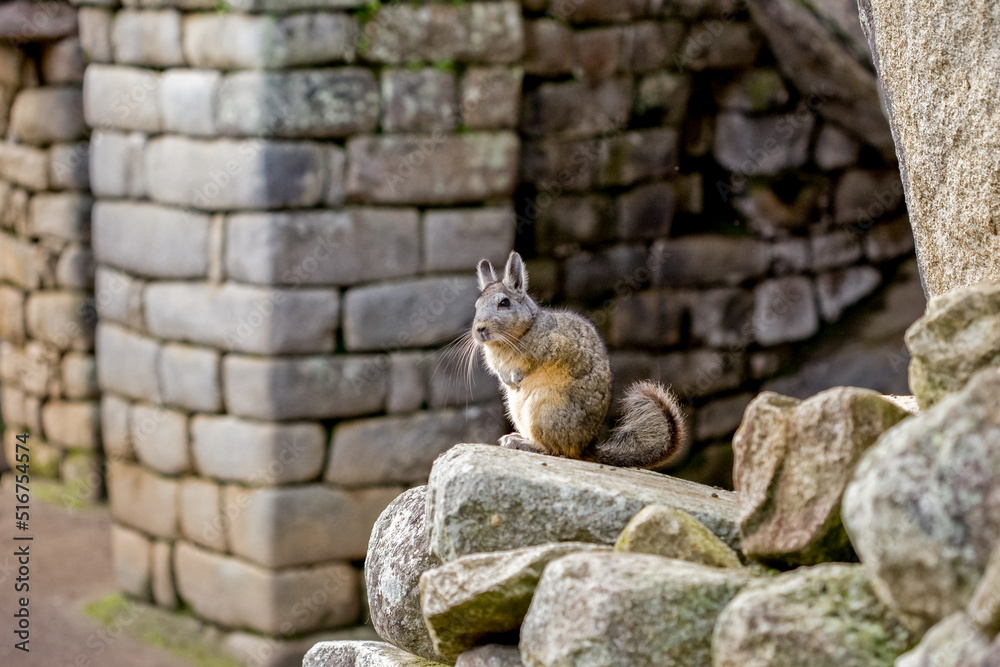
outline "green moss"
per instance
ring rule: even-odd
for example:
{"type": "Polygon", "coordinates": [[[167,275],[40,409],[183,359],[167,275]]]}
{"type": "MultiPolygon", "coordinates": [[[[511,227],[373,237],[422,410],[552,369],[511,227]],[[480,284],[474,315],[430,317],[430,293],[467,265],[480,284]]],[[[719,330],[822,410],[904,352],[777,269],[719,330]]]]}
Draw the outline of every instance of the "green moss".
{"type": "Polygon", "coordinates": [[[456,63],[452,60],[441,60],[433,62],[433,66],[436,70],[444,72],[454,72],[456,69],[456,63]]]}
{"type": "Polygon", "coordinates": [[[382,3],[378,0],[371,0],[361,7],[355,14],[356,18],[362,26],[373,19],[382,10],[382,3]]]}
{"type": "Polygon", "coordinates": [[[201,633],[201,626],[189,613],[171,613],[131,600],[120,594],[114,594],[84,605],[84,612],[111,630],[120,631],[147,644],[164,648],[179,658],[198,667],[240,667],[240,663],[224,652],[221,648],[204,638],[201,633]]]}
{"type": "Polygon", "coordinates": [[[232,8],[230,4],[225,0],[216,0],[215,5],[215,9],[217,13],[227,14],[232,12],[232,8]]]}

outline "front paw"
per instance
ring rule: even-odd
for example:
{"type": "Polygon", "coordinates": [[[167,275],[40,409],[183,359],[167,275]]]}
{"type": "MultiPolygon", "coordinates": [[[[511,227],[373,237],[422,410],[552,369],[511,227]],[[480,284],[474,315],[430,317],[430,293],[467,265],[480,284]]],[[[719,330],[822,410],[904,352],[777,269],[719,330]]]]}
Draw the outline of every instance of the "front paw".
{"type": "Polygon", "coordinates": [[[512,373],[502,378],[503,383],[509,388],[514,390],[519,389],[524,376],[519,371],[513,371],[512,373]]]}
{"type": "Polygon", "coordinates": [[[499,440],[500,446],[507,448],[524,451],[539,453],[545,453],[534,441],[524,437],[517,433],[512,433],[502,436],[499,440]]]}

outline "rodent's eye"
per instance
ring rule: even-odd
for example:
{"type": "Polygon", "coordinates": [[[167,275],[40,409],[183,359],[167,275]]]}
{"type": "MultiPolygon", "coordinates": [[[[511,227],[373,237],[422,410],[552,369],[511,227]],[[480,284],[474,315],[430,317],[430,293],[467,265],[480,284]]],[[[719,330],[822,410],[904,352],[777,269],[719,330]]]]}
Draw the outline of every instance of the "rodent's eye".
{"type": "Polygon", "coordinates": [[[509,299],[505,297],[501,299],[498,303],[498,307],[501,308],[508,308],[512,305],[509,299]]]}

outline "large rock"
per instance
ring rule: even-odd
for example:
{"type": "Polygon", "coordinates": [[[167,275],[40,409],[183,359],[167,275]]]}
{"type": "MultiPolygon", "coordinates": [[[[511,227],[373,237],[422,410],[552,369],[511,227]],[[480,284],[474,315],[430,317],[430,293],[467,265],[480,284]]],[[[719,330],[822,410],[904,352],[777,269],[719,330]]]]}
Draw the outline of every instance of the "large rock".
{"type": "Polygon", "coordinates": [[[856,551],[874,579],[879,598],[909,616],[915,626],[925,629],[968,603],[1000,536],[1000,451],[995,444],[1000,441],[1000,369],[984,369],[960,392],[947,397],[932,408],[886,432],[863,457],[843,498],[843,519],[856,551]]]}
{"type": "Polygon", "coordinates": [[[473,649],[464,653],[458,657],[455,667],[523,667],[518,646],[490,644],[473,649]]]}
{"type": "Polygon", "coordinates": [[[718,614],[753,577],[744,572],[710,567],[644,554],[616,553],[575,553],[550,563],[540,581],[521,632],[521,653],[524,663],[532,667],[689,667],[711,664],[711,636],[718,614]]]}
{"type": "Polygon", "coordinates": [[[714,631],[714,667],[843,667],[880,667],[891,664],[894,659],[911,647],[916,639],[895,614],[877,599],[867,574],[861,565],[826,564],[810,568],[804,568],[749,586],[736,596],[720,615],[714,631]]]}
{"type": "Polygon", "coordinates": [[[629,520],[646,505],[657,503],[681,509],[691,514],[732,547],[738,548],[736,499],[732,493],[648,471],[623,469],[478,444],[466,444],[453,447],[435,462],[428,486],[428,519],[432,552],[447,562],[465,554],[501,550],[562,541],[579,541],[612,545],[629,520]]]}
{"type": "Polygon", "coordinates": [[[734,481],[740,508],[740,529],[743,550],[748,556],[765,561],[791,565],[808,565],[830,560],[850,560],[853,552],[840,520],[841,498],[858,460],[884,431],[910,414],[873,391],[850,387],[837,387],[823,392],[805,401],[769,392],[762,393],[747,407],[742,424],[734,439],[734,481]]]}
{"type": "Polygon", "coordinates": [[[649,505],[642,510],[628,523],[615,544],[617,551],[652,554],[717,567],[741,568],[739,556],[699,521],[684,511],[663,505],[649,505]]]}
{"type": "Polygon", "coordinates": [[[421,573],[441,565],[441,560],[430,554],[425,521],[425,511],[427,487],[421,486],[406,491],[389,504],[376,522],[372,530],[365,567],[365,578],[371,622],[379,636],[397,646],[430,659],[440,660],[422,616],[419,584],[421,573]]]}
{"type": "Polygon", "coordinates": [[[1000,646],[990,647],[989,640],[976,629],[967,615],[961,612],[957,612],[949,616],[933,627],[926,633],[917,647],[897,660],[894,667],[992,667],[1000,663],[1000,646]]]}
{"type": "Polygon", "coordinates": [[[516,637],[543,571],[549,562],[573,552],[609,550],[592,544],[572,542],[550,544],[507,551],[468,555],[423,573],[420,578],[421,601],[424,619],[439,654],[452,661],[465,651],[505,636],[516,637]]]}
{"type": "Polygon", "coordinates": [[[426,660],[383,642],[367,641],[332,641],[315,644],[305,656],[302,663],[302,667],[426,667],[445,666],[441,663],[426,660]]]}
{"type": "Polygon", "coordinates": [[[911,326],[906,335],[906,344],[912,356],[909,371],[910,386],[922,408],[928,408],[949,393],[960,390],[977,370],[987,365],[1000,365],[1000,285],[982,284],[971,287],[961,288],[930,300],[926,314],[911,326]]]}
{"type": "Polygon", "coordinates": [[[894,138],[923,282],[929,297],[942,294],[953,288],[987,280],[1000,281],[1000,237],[996,232],[996,202],[1000,192],[1000,171],[996,170],[995,148],[1000,142],[1000,128],[995,121],[1000,109],[1000,70],[994,65],[1000,57],[1000,42],[993,27],[998,16],[995,3],[929,3],[918,0],[859,0],[861,22],[873,51],[894,138]]]}

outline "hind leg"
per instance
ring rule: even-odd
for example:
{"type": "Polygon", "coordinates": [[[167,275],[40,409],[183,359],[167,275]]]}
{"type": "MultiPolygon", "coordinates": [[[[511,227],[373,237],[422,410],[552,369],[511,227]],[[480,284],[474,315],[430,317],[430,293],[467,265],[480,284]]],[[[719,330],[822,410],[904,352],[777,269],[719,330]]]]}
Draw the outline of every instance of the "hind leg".
{"type": "Polygon", "coordinates": [[[517,433],[511,433],[501,437],[499,441],[500,446],[512,449],[536,453],[547,453],[534,441],[524,437],[517,433]]]}

